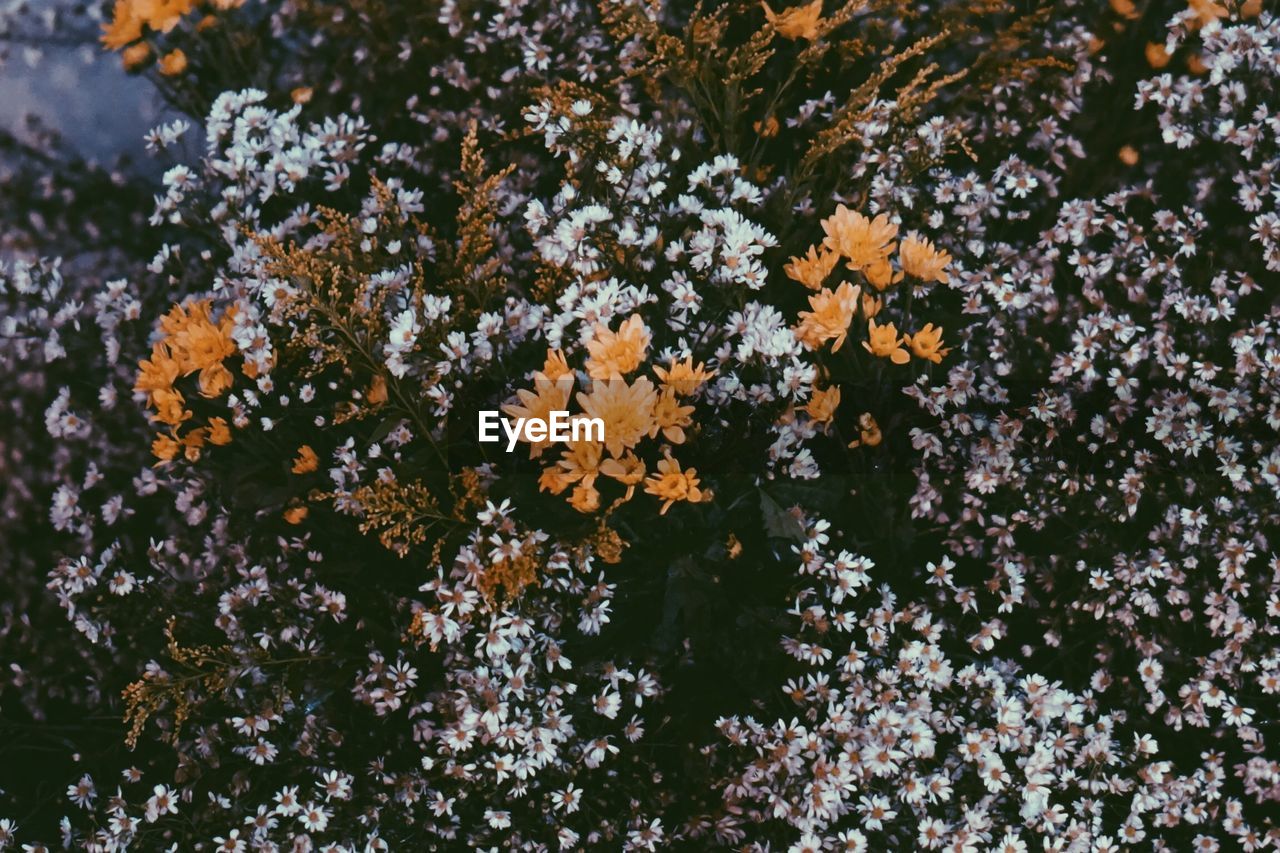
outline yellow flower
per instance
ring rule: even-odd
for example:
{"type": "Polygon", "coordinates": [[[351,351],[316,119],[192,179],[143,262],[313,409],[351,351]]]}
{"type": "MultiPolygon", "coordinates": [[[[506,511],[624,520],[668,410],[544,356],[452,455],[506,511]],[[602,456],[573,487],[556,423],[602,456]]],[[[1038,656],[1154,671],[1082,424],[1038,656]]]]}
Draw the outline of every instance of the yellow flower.
{"type": "Polygon", "coordinates": [[[707,371],[701,361],[695,365],[691,357],[687,357],[682,361],[671,360],[669,368],[654,366],[654,371],[665,388],[669,388],[682,395],[688,395],[696,392],[701,385],[716,374],[715,370],[707,371]]]}
{"type": "MultiPolygon", "coordinates": [[[[520,404],[506,404],[501,407],[503,412],[511,417],[550,422],[552,411],[565,411],[569,401],[574,378],[570,375],[553,380],[535,380],[535,392],[521,389],[515,392],[520,404]]],[[[553,443],[548,437],[535,441],[530,441],[530,458],[536,458],[553,443]]],[[[522,430],[518,440],[527,441],[526,432],[522,430]]]]}
{"type": "Polygon", "coordinates": [[[590,355],[587,364],[588,373],[592,379],[616,379],[636,369],[645,358],[650,341],[650,333],[638,314],[623,322],[616,333],[611,331],[603,324],[597,323],[594,328],[594,338],[586,344],[590,355]]]}
{"type": "Polygon", "coordinates": [[[673,503],[677,501],[697,502],[710,498],[710,494],[702,491],[699,487],[699,481],[694,468],[682,470],[680,464],[667,452],[664,459],[658,462],[658,474],[645,480],[645,492],[665,501],[659,513],[664,515],[673,503]]]}
{"type": "Polygon", "coordinates": [[[102,25],[103,35],[99,38],[106,49],[116,51],[141,38],[143,21],[135,12],[132,0],[116,0],[110,22],[102,25]]]}
{"type": "Polygon", "coordinates": [[[886,214],[881,214],[870,220],[840,204],[834,214],[821,222],[826,236],[822,244],[847,259],[848,268],[856,271],[882,263],[887,263],[888,257],[896,247],[897,225],[889,222],[886,214]]]}
{"type": "Polygon", "coordinates": [[[945,283],[950,279],[945,269],[952,259],[947,252],[937,250],[930,241],[911,234],[902,241],[899,252],[899,258],[903,271],[925,282],[935,281],[945,283]]]}
{"type": "Polygon", "coordinates": [[[694,406],[683,406],[678,402],[675,390],[668,388],[661,393],[653,412],[654,422],[649,433],[650,438],[655,437],[660,430],[667,440],[675,444],[682,444],[685,439],[684,428],[692,423],[691,415],[694,410],[694,406]]]}
{"type": "Polygon", "coordinates": [[[645,377],[639,377],[630,385],[621,380],[596,382],[590,394],[580,392],[576,398],[586,416],[601,419],[604,425],[605,444],[612,456],[620,457],[624,450],[632,448],[653,429],[654,421],[654,409],[657,403],[657,392],[651,381],[645,377]]]}
{"type": "Polygon", "coordinates": [[[805,408],[811,419],[818,423],[830,423],[833,419],[840,402],[841,396],[840,388],[836,385],[826,389],[814,389],[805,408]]]}
{"type": "Polygon", "coordinates": [[[385,403],[389,398],[388,387],[385,379],[381,374],[377,374],[373,378],[368,389],[365,393],[365,399],[368,404],[375,406],[385,403]]]}
{"type": "Polygon", "coordinates": [[[848,329],[856,310],[861,289],[844,281],[834,292],[824,287],[819,293],[808,298],[812,311],[802,311],[799,315],[800,323],[795,331],[798,339],[811,349],[817,349],[827,340],[835,340],[832,351],[838,351],[846,338],[848,329]]]}
{"type": "Polygon", "coordinates": [[[791,262],[784,267],[784,271],[789,278],[802,284],[812,290],[818,290],[832,270],[839,259],[839,255],[835,252],[824,248],[820,254],[816,246],[810,246],[805,257],[791,257],[791,262]]]}
{"type": "Polygon", "coordinates": [[[879,327],[873,319],[869,321],[869,340],[863,342],[863,346],[874,355],[880,357],[889,357],[894,364],[904,364],[909,361],[910,355],[906,350],[901,348],[903,341],[898,335],[895,325],[891,323],[879,327]]]}
{"type": "Polygon", "coordinates": [[[318,457],[314,450],[308,445],[305,444],[299,447],[298,454],[293,463],[292,468],[292,473],[299,475],[313,472],[317,470],[319,461],[318,457]]]}
{"type": "Polygon", "coordinates": [[[188,62],[185,53],[179,49],[175,49],[164,56],[159,60],[158,67],[162,75],[169,76],[174,76],[180,74],[187,68],[188,62]]]}
{"type": "Polygon", "coordinates": [[[916,356],[939,364],[943,357],[949,353],[950,349],[941,348],[943,331],[941,327],[936,328],[930,322],[914,335],[904,335],[904,340],[916,356]]]}
{"type": "Polygon", "coordinates": [[[785,38],[792,40],[802,38],[812,41],[817,37],[822,7],[822,0],[814,0],[806,5],[786,9],[778,13],[773,12],[768,3],[762,0],[762,5],[768,22],[774,26],[776,32],[785,38]]]}

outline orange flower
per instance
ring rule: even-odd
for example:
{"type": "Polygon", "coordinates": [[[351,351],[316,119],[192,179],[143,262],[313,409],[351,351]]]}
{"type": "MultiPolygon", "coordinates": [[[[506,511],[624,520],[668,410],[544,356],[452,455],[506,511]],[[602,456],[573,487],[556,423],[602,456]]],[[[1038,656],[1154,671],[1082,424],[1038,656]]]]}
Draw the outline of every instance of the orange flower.
{"type": "Polygon", "coordinates": [[[702,491],[699,487],[699,481],[694,468],[682,470],[680,464],[667,452],[664,459],[658,462],[658,474],[645,480],[645,493],[654,495],[664,502],[659,514],[664,515],[673,503],[677,501],[699,502],[710,498],[710,494],[702,491]]]}
{"type": "Polygon", "coordinates": [[[941,327],[936,328],[930,322],[914,335],[904,335],[904,340],[916,356],[939,364],[943,357],[949,353],[950,349],[941,348],[943,331],[941,327]]]}
{"type": "Polygon", "coordinates": [[[154,456],[159,460],[158,465],[171,461],[176,455],[180,447],[179,443],[170,436],[158,433],[152,444],[151,449],[154,456]]]}
{"type": "Polygon", "coordinates": [[[162,75],[169,76],[174,76],[180,74],[187,69],[188,63],[185,53],[179,49],[175,49],[164,56],[159,60],[158,67],[162,75]]]}
{"type": "Polygon", "coordinates": [[[600,473],[610,477],[626,485],[634,485],[642,480],[646,471],[644,462],[632,453],[628,452],[618,459],[608,459],[601,463],[599,467],[600,473]]]}
{"type": "Polygon", "coordinates": [[[645,463],[629,451],[619,459],[608,459],[601,463],[599,467],[600,473],[618,481],[627,487],[624,500],[630,500],[634,493],[636,484],[642,481],[646,472],[645,463]]]}
{"type": "Polygon", "coordinates": [[[305,506],[295,506],[286,510],[283,515],[286,522],[292,525],[298,525],[306,518],[309,513],[309,509],[305,506]]]}
{"type": "Polygon", "coordinates": [[[840,388],[836,385],[826,389],[814,389],[805,408],[811,419],[818,423],[830,423],[833,419],[840,402],[841,396],[840,388]]]}
{"type": "Polygon", "coordinates": [[[792,257],[791,262],[784,267],[784,271],[789,278],[802,284],[812,290],[818,290],[832,270],[839,259],[839,255],[835,252],[824,249],[819,253],[816,246],[810,246],[806,257],[792,257]]]}
{"type": "Polygon", "coordinates": [[[141,38],[143,20],[135,13],[132,0],[116,0],[110,22],[102,25],[103,35],[99,38],[106,49],[116,51],[141,38]]]}
{"type": "Polygon", "coordinates": [[[695,366],[691,357],[686,357],[683,361],[671,360],[669,368],[654,366],[654,371],[665,388],[669,388],[682,395],[690,395],[697,391],[702,384],[716,374],[715,370],[707,371],[701,361],[695,366]]]}
{"type": "Polygon", "coordinates": [[[1188,7],[1194,16],[1188,23],[1189,29],[1196,30],[1208,25],[1218,19],[1229,17],[1229,12],[1225,7],[1213,0],[1189,0],[1188,7]]]}
{"type": "Polygon", "coordinates": [[[233,374],[219,361],[200,370],[198,382],[201,395],[207,398],[216,398],[229,389],[233,382],[233,374]]]}
{"type": "MultiPolygon", "coordinates": [[[[520,404],[506,404],[501,407],[503,412],[511,417],[550,422],[552,411],[566,411],[573,383],[573,376],[569,374],[552,381],[545,378],[535,381],[536,392],[521,389],[515,392],[520,404]]],[[[553,443],[548,437],[535,441],[530,441],[530,458],[536,458],[553,443]]],[[[527,441],[526,432],[521,430],[520,441],[527,441]]]]}
{"type": "Polygon", "coordinates": [[[1164,68],[1169,62],[1171,57],[1163,45],[1153,42],[1149,42],[1145,48],[1145,57],[1148,63],[1153,69],[1158,70],[1164,68]]]}
{"type": "Polygon", "coordinates": [[[554,382],[564,377],[573,377],[573,372],[568,365],[562,350],[548,348],[547,354],[542,371],[534,373],[535,381],[549,381],[554,382]]]}
{"type": "Polygon", "coordinates": [[[950,279],[945,269],[952,259],[947,252],[937,250],[930,241],[911,234],[902,241],[899,252],[899,258],[903,271],[925,282],[936,281],[945,284],[950,279]]]}
{"type": "Polygon", "coordinates": [[[692,423],[691,415],[694,410],[694,406],[683,406],[678,402],[675,390],[668,388],[661,393],[653,412],[654,421],[649,433],[650,438],[656,437],[659,432],[669,441],[675,444],[682,444],[685,439],[684,428],[692,423]]]}
{"type": "Polygon", "coordinates": [[[151,46],[144,42],[140,42],[132,45],[124,49],[122,53],[122,63],[126,71],[132,71],[143,65],[151,56],[151,46]]]}
{"type": "Polygon", "coordinates": [[[869,340],[863,342],[863,346],[874,355],[880,357],[889,357],[894,364],[904,364],[909,361],[910,355],[906,350],[901,348],[903,341],[899,336],[894,324],[890,323],[883,326],[878,326],[874,319],[868,321],[869,325],[869,340]]]}
{"type": "Polygon", "coordinates": [[[897,225],[890,223],[886,214],[881,214],[870,220],[840,204],[834,214],[820,222],[826,234],[823,245],[847,259],[848,268],[856,271],[887,262],[888,257],[896,248],[897,225]]]}
{"type": "Polygon", "coordinates": [[[620,457],[626,449],[632,448],[651,431],[654,425],[654,410],[658,399],[656,389],[647,377],[639,377],[630,385],[620,380],[596,382],[590,394],[579,393],[576,398],[586,416],[603,420],[605,444],[612,456],[620,457]]]}
{"type": "Polygon", "coordinates": [[[616,333],[609,330],[605,325],[597,323],[594,328],[594,338],[586,344],[590,355],[587,365],[588,374],[594,379],[616,379],[636,369],[644,359],[651,339],[650,333],[638,314],[623,322],[616,333]]]}
{"type": "Polygon", "coordinates": [[[385,403],[389,398],[388,389],[386,380],[381,374],[377,374],[373,378],[365,394],[365,399],[368,404],[376,406],[385,403]]]}
{"type": "Polygon", "coordinates": [[[799,315],[800,323],[795,331],[798,339],[811,349],[817,349],[827,340],[835,340],[832,351],[838,351],[845,340],[858,303],[860,288],[844,282],[834,292],[824,287],[818,294],[808,297],[812,311],[802,311],[799,315]]]}
{"type": "Polygon", "coordinates": [[[814,0],[806,5],[790,8],[776,13],[762,0],[762,4],[768,23],[772,25],[777,33],[785,38],[792,40],[802,38],[812,41],[817,37],[822,7],[822,0],[814,0]]]}
{"type": "Polygon", "coordinates": [[[219,417],[213,417],[209,419],[209,440],[211,444],[221,446],[230,443],[231,439],[231,435],[227,421],[223,418],[219,417]]]}
{"type": "Polygon", "coordinates": [[[883,301],[869,293],[863,293],[861,297],[861,307],[863,314],[866,319],[870,319],[876,316],[882,308],[883,301]]]}
{"type": "Polygon", "coordinates": [[[570,499],[570,503],[581,512],[594,511],[599,505],[599,496],[594,484],[600,473],[602,446],[599,442],[582,441],[572,444],[562,452],[562,458],[555,465],[545,470],[539,482],[540,490],[548,490],[557,495],[571,484],[578,483],[570,499]]]}
{"type": "Polygon", "coordinates": [[[140,370],[134,387],[135,391],[148,392],[149,404],[153,404],[151,395],[157,391],[171,389],[173,384],[182,372],[179,364],[172,356],[168,347],[164,342],[158,341],[153,344],[151,360],[144,359],[139,362],[140,370]]]}
{"type": "Polygon", "coordinates": [[[771,138],[779,133],[780,124],[775,116],[770,115],[765,122],[757,121],[753,122],[753,128],[762,138],[771,138]]]}
{"type": "Polygon", "coordinates": [[[292,473],[299,475],[313,472],[317,470],[319,461],[316,452],[308,445],[305,444],[299,447],[298,454],[293,463],[292,468],[292,473]]]}
{"type": "Polygon", "coordinates": [[[177,26],[183,16],[190,12],[195,7],[195,0],[132,0],[132,4],[135,11],[151,29],[158,32],[167,33],[177,26]]]}
{"type": "Polygon", "coordinates": [[[153,419],[171,426],[177,426],[192,416],[192,412],[185,409],[185,399],[179,391],[172,389],[160,389],[151,394],[152,404],[156,410],[153,419]]]}

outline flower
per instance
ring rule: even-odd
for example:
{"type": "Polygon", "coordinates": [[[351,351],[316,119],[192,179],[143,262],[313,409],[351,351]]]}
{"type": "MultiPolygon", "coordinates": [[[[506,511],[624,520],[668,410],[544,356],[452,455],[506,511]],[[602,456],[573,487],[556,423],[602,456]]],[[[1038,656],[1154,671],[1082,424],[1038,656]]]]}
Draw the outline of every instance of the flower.
{"type": "MultiPolygon", "coordinates": [[[[514,418],[550,422],[552,412],[566,410],[574,381],[572,374],[559,376],[554,380],[541,379],[535,382],[536,392],[522,389],[515,391],[520,404],[506,404],[501,407],[503,412],[514,418]]],[[[532,442],[527,436],[527,431],[521,430],[519,440],[530,443],[530,458],[535,458],[541,455],[542,451],[553,443],[548,435],[541,439],[532,442]]]]}
{"type": "Polygon", "coordinates": [[[941,348],[943,331],[941,327],[934,327],[933,323],[928,323],[918,332],[914,335],[904,335],[904,340],[916,356],[939,364],[943,357],[949,353],[950,349],[941,348]]]}
{"type": "Polygon", "coordinates": [[[616,379],[636,369],[644,359],[651,339],[649,331],[638,314],[632,316],[622,323],[616,333],[611,331],[603,324],[597,323],[594,328],[594,338],[586,344],[591,357],[587,361],[588,374],[594,379],[616,379]]]}
{"type": "Polygon", "coordinates": [[[930,240],[921,238],[913,233],[909,235],[901,242],[899,250],[899,260],[904,272],[926,282],[935,281],[946,284],[949,279],[945,269],[952,259],[948,252],[936,250],[930,240]]]}
{"type": "Polygon", "coordinates": [[[573,371],[569,368],[563,351],[559,349],[548,348],[547,355],[542,370],[534,373],[535,381],[544,382],[555,382],[564,377],[573,377],[573,371]]]}
{"type": "Polygon", "coordinates": [[[316,471],[318,467],[318,457],[314,450],[308,445],[304,444],[299,447],[297,456],[294,461],[291,469],[292,473],[300,475],[316,471]]]}
{"type": "Polygon", "coordinates": [[[110,22],[102,25],[103,34],[99,39],[107,50],[120,50],[142,37],[143,20],[135,13],[132,0],[116,0],[110,22]]]}
{"type": "Polygon", "coordinates": [[[810,246],[805,257],[792,257],[790,263],[784,266],[784,271],[788,277],[813,290],[821,288],[823,282],[830,273],[839,259],[839,254],[824,247],[820,252],[815,246],[810,246]]]}
{"type": "Polygon", "coordinates": [[[817,37],[822,7],[822,0],[816,0],[803,6],[794,7],[775,13],[765,1],[761,1],[768,23],[772,25],[777,33],[787,39],[794,40],[801,38],[812,40],[817,37]]]}
{"type": "Polygon", "coordinates": [[[600,473],[613,479],[627,486],[625,499],[629,500],[634,492],[634,488],[644,477],[646,470],[644,462],[632,453],[627,451],[621,458],[616,459],[610,458],[601,463],[599,467],[600,473]]]}
{"type": "Polygon", "coordinates": [[[694,410],[693,406],[681,406],[673,389],[667,387],[660,395],[653,411],[654,421],[649,433],[650,438],[656,437],[659,432],[669,441],[675,444],[682,444],[685,439],[684,428],[692,423],[691,415],[694,410]]]}
{"type": "Polygon", "coordinates": [[[896,248],[897,225],[889,222],[887,215],[882,213],[870,220],[840,203],[835,213],[820,222],[825,233],[823,245],[847,259],[848,268],[855,271],[888,263],[888,257],[896,248]]]}
{"type": "Polygon", "coordinates": [[[814,389],[805,408],[811,419],[819,423],[830,423],[833,419],[840,402],[841,396],[840,388],[836,385],[826,389],[814,389]]]}
{"type": "Polygon", "coordinates": [[[861,289],[844,281],[834,292],[824,287],[818,294],[808,297],[812,310],[799,312],[800,323],[795,330],[797,339],[811,349],[817,349],[828,340],[835,340],[832,351],[838,351],[844,342],[858,304],[861,289]]]}
{"type": "Polygon", "coordinates": [[[660,514],[664,515],[673,503],[677,501],[699,502],[710,497],[709,493],[704,493],[698,486],[699,481],[694,468],[682,470],[680,465],[667,451],[663,459],[658,462],[658,474],[645,480],[645,493],[653,495],[664,501],[660,514]]]}
{"type": "Polygon", "coordinates": [[[123,65],[125,69],[131,71],[136,69],[143,65],[151,56],[151,46],[145,42],[139,42],[124,49],[121,55],[123,65]]]}
{"type": "Polygon", "coordinates": [[[180,49],[175,49],[161,58],[158,63],[158,67],[161,73],[166,76],[174,76],[180,74],[187,68],[188,62],[185,53],[180,49]]]}
{"type": "Polygon", "coordinates": [[[910,358],[909,352],[902,348],[903,339],[899,337],[895,326],[892,322],[879,327],[873,319],[868,321],[868,330],[869,340],[863,342],[863,346],[875,356],[890,358],[894,364],[906,364],[910,358]]]}
{"type": "Polygon", "coordinates": [[[690,395],[697,391],[702,384],[716,375],[716,370],[707,371],[701,362],[694,365],[692,357],[686,357],[683,361],[671,360],[669,368],[654,366],[654,372],[658,377],[664,388],[669,388],[682,395],[690,395]]]}
{"type": "Polygon", "coordinates": [[[658,400],[656,389],[647,377],[639,377],[630,385],[621,380],[596,382],[590,393],[579,393],[576,398],[586,416],[603,420],[605,444],[611,455],[616,458],[622,455],[623,451],[633,447],[655,427],[654,410],[658,400]]]}

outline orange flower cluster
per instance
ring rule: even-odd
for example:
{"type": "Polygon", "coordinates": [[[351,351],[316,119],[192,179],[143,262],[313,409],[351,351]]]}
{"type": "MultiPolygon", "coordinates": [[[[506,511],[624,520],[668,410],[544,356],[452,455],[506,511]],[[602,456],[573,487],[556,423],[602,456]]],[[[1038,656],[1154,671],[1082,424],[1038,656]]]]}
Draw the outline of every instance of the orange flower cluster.
{"type": "MultiPolygon", "coordinates": [[[[151,56],[151,46],[143,41],[144,33],[168,34],[189,14],[202,4],[220,12],[242,6],[245,0],[208,0],[204,3],[193,0],[115,0],[110,21],[102,25],[101,43],[109,50],[121,51],[125,66],[131,70],[140,66],[151,56]]],[[[182,73],[187,68],[187,56],[179,48],[162,56],[158,66],[162,74],[170,76],[182,73]]],[[[216,19],[206,16],[197,27],[202,29],[212,24],[216,19]]]]}
{"type": "MultiPolygon", "coordinates": [[[[584,439],[566,442],[559,459],[545,468],[539,479],[540,489],[559,495],[572,488],[568,502],[582,513],[594,512],[600,508],[599,477],[611,478],[626,488],[622,501],[630,500],[643,480],[645,492],[664,500],[663,513],[676,501],[696,502],[708,499],[710,494],[699,488],[695,469],[682,470],[666,448],[664,459],[658,463],[659,474],[646,480],[647,464],[635,452],[643,440],[659,438],[675,445],[686,442],[685,428],[691,426],[694,407],[682,402],[715,373],[687,358],[653,370],[659,384],[647,376],[626,379],[644,363],[651,334],[638,314],[632,316],[615,332],[598,323],[588,347],[587,374],[593,380],[587,390],[575,394],[580,411],[573,419],[598,419],[604,424],[603,441],[584,439]]],[[[552,411],[567,411],[576,378],[560,350],[549,350],[543,369],[534,373],[535,390],[517,390],[517,402],[502,406],[504,413],[514,418],[548,421],[552,411]]],[[[546,437],[532,439],[522,434],[519,439],[530,445],[530,458],[538,457],[555,442],[546,437]]]]}
{"type": "Polygon", "coordinates": [[[211,417],[206,425],[180,433],[180,428],[193,417],[183,393],[177,386],[178,379],[197,374],[198,393],[205,398],[217,398],[230,389],[234,378],[223,362],[237,351],[231,336],[234,315],[229,311],[215,324],[210,315],[210,305],[207,300],[173,307],[161,320],[162,339],[154,343],[150,359],[141,360],[134,390],[147,394],[147,405],[156,412],[151,419],[170,427],[168,434],[159,433],[152,445],[153,454],[163,463],[171,461],[181,449],[188,460],[198,459],[203,444],[224,445],[230,442],[231,436],[227,421],[220,417],[211,417]]]}

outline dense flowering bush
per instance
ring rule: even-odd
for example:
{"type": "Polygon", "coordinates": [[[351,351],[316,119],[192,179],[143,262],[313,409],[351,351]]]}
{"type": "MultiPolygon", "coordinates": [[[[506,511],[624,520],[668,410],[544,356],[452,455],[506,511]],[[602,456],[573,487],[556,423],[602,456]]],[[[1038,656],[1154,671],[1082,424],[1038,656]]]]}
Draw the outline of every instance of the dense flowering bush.
{"type": "Polygon", "coordinates": [[[38,123],[0,138],[0,550],[6,593],[0,604],[0,849],[165,850],[1259,850],[1278,844],[1280,635],[1280,18],[1270,2],[929,3],[458,0],[434,4],[268,0],[118,0],[44,14],[22,3],[0,12],[1,60],[81,38],[150,83],[171,114],[139,137],[152,162],[91,163],[38,123]],[[568,439],[529,430],[482,442],[480,412],[529,421],[568,413],[568,439]]]}

